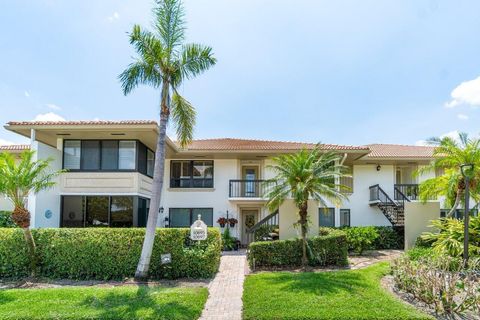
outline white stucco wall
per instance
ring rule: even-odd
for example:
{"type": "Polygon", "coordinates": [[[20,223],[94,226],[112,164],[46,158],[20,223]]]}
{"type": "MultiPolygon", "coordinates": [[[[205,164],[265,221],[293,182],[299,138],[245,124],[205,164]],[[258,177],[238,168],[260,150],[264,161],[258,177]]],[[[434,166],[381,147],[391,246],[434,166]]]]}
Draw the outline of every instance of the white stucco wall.
{"type": "Polygon", "coordinates": [[[440,217],[440,203],[437,201],[433,201],[425,203],[415,202],[410,202],[405,204],[405,249],[409,249],[413,247],[417,238],[424,232],[432,232],[435,230],[428,226],[432,225],[429,221],[437,219],[440,217]]]}
{"type": "Polygon", "coordinates": [[[9,211],[13,210],[13,206],[9,200],[3,196],[0,195],[0,211],[9,211]]]}

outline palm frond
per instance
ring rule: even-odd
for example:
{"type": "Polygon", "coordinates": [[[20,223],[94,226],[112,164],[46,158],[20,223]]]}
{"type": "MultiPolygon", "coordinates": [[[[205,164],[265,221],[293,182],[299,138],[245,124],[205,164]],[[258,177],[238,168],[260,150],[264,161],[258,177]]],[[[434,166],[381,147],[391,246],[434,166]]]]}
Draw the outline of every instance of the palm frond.
{"type": "Polygon", "coordinates": [[[181,0],[156,0],[157,6],[153,11],[156,18],[154,24],[160,38],[167,52],[169,57],[175,52],[176,48],[180,46],[185,38],[185,30],[184,9],[181,0]]]}
{"type": "Polygon", "coordinates": [[[194,107],[184,98],[175,90],[172,97],[171,114],[174,126],[176,130],[177,137],[182,147],[186,146],[186,145],[192,141],[193,137],[194,129],[196,122],[196,111],[194,107]]]}

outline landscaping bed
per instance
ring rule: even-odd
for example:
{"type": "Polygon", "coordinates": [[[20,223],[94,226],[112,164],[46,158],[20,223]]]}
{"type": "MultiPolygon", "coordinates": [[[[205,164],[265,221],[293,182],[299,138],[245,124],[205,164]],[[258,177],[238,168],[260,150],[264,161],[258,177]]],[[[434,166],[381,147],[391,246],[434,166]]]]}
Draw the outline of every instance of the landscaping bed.
{"type": "Polygon", "coordinates": [[[85,287],[77,287],[42,289],[20,289],[0,290],[0,319],[17,319],[130,319],[196,319],[200,316],[208,295],[207,288],[172,288],[137,286],[124,286],[111,288],[85,287]]]}
{"type": "Polygon", "coordinates": [[[258,320],[267,319],[432,319],[432,317],[403,303],[381,287],[380,281],[389,271],[388,263],[383,262],[360,270],[315,273],[267,272],[247,276],[244,288],[244,319],[254,319],[258,320]]]}

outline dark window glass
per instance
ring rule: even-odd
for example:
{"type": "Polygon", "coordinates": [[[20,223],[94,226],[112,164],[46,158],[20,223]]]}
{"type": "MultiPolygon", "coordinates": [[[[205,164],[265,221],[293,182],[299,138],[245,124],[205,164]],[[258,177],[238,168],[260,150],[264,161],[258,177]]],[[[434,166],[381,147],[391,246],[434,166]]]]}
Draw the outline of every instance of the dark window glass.
{"type": "Polygon", "coordinates": [[[81,170],[100,170],[100,141],[96,140],[82,140],[81,165],[81,170]]]}
{"type": "Polygon", "coordinates": [[[169,213],[169,227],[190,227],[193,222],[198,219],[198,215],[200,215],[202,220],[209,226],[213,226],[213,208],[170,208],[169,213]]]}
{"type": "Polygon", "coordinates": [[[350,226],[350,209],[340,209],[340,226],[350,226]]]}
{"type": "Polygon", "coordinates": [[[85,197],[79,196],[63,196],[62,217],[62,224],[61,222],[62,227],[68,227],[75,228],[84,227],[85,209],[85,197]]]}
{"type": "Polygon", "coordinates": [[[109,197],[103,196],[88,196],[86,200],[86,226],[91,227],[104,227],[109,226],[109,218],[108,220],[109,212],[109,197]]]}
{"type": "Polygon", "coordinates": [[[136,160],[135,162],[136,146],[136,141],[119,141],[119,169],[124,170],[134,170],[135,168],[136,160]]]}
{"type": "Polygon", "coordinates": [[[104,170],[117,170],[118,168],[118,141],[112,140],[104,140],[106,141],[102,141],[101,164],[101,169],[104,170]]]}
{"type": "Polygon", "coordinates": [[[65,141],[64,142],[64,161],[63,168],[66,169],[71,169],[78,170],[80,169],[81,149],[81,141],[79,140],[67,140],[65,141]]]}
{"type": "Polygon", "coordinates": [[[319,208],[319,225],[325,227],[334,227],[335,225],[335,208],[319,208]]]}
{"type": "Polygon", "coordinates": [[[146,227],[146,224],[148,216],[148,212],[150,205],[150,200],[148,199],[143,198],[139,198],[138,205],[138,213],[137,226],[140,227],[146,227]]]}
{"type": "Polygon", "coordinates": [[[147,172],[146,174],[151,177],[153,177],[154,170],[155,154],[154,152],[149,149],[147,149],[147,172]]]}
{"type": "Polygon", "coordinates": [[[173,188],[179,187],[182,188],[209,188],[213,187],[213,170],[214,168],[213,161],[171,161],[171,181],[170,186],[173,188]]]}
{"type": "Polygon", "coordinates": [[[110,226],[113,227],[133,227],[133,197],[127,196],[115,196],[111,198],[111,204],[110,211],[111,209],[110,226]]]}
{"type": "Polygon", "coordinates": [[[146,146],[140,143],[138,145],[138,171],[143,174],[147,174],[147,150],[146,146]]]}

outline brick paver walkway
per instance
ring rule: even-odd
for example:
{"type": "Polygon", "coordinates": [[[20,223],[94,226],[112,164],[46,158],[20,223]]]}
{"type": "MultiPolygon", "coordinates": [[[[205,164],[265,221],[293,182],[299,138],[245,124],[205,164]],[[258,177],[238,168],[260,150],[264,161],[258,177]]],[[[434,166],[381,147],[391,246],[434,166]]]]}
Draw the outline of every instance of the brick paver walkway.
{"type": "Polygon", "coordinates": [[[219,271],[213,280],[209,285],[209,296],[202,314],[200,320],[218,320],[222,319],[235,320],[241,320],[242,316],[242,307],[243,283],[245,278],[245,274],[249,272],[246,263],[246,256],[245,251],[232,253],[225,253],[221,258],[219,271]]]}

